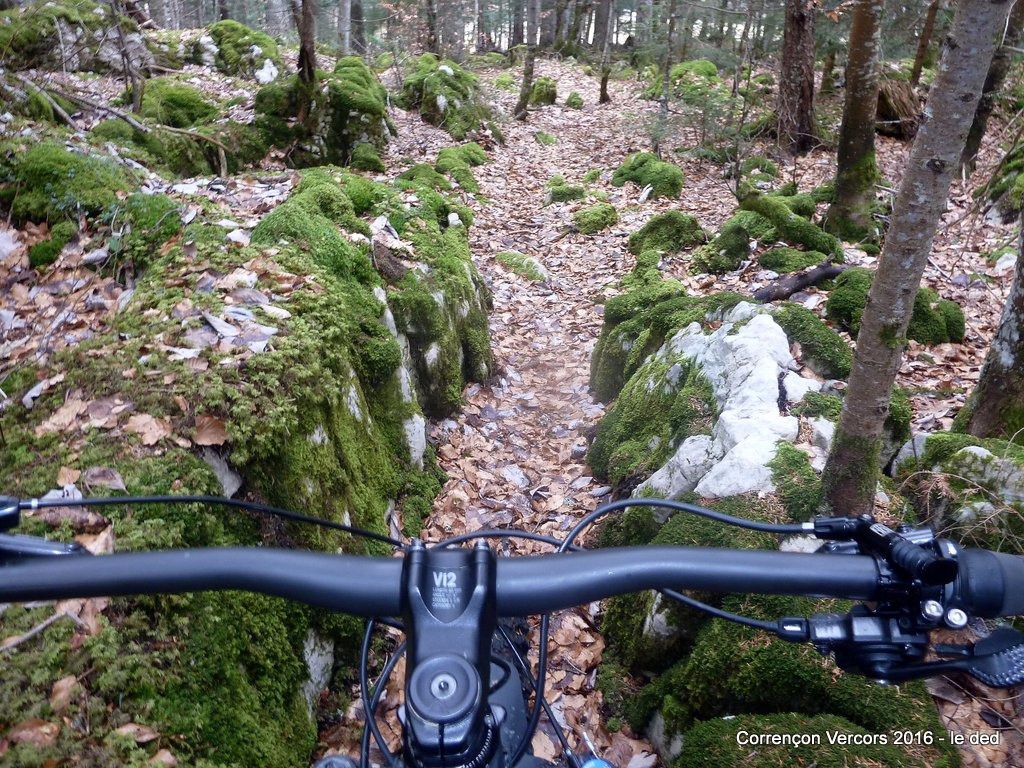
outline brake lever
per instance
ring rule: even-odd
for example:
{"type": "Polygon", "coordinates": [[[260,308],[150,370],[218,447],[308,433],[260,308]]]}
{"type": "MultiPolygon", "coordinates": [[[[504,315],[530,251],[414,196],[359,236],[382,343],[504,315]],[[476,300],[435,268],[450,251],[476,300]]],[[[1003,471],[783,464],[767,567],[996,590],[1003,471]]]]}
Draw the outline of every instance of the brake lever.
{"type": "Polygon", "coordinates": [[[4,565],[12,561],[28,559],[70,556],[92,555],[87,549],[77,542],[66,542],[50,541],[42,538],[17,534],[0,534],[0,565],[4,565]]]}
{"type": "Polygon", "coordinates": [[[933,649],[938,655],[957,655],[962,657],[952,662],[939,662],[958,664],[958,668],[991,687],[1006,687],[1024,682],[1024,634],[1011,627],[999,627],[987,637],[971,645],[964,646],[937,644],[933,649]]]}

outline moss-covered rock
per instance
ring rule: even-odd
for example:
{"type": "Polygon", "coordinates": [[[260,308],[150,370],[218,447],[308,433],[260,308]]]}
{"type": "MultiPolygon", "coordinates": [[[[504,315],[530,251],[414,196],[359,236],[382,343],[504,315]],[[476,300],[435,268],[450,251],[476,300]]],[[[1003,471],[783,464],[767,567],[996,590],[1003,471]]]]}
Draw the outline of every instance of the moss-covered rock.
{"type": "Polygon", "coordinates": [[[210,66],[227,75],[251,77],[258,77],[263,84],[274,80],[282,68],[282,64],[276,41],[264,32],[252,29],[235,20],[221,20],[207,27],[203,36],[196,40],[192,47],[191,58],[193,62],[210,66]]]}
{"type": "Polygon", "coordinates": [[[494,83],[495,87],[501,90],[511,92],[518,91],[519,87],[513,75],[507,72],[503,72],[496,77],[494,83]]]}
{"type": "Polygon", "coordinates": [[[75,71],[123,72],[125,55],[134,71],[147,71],[154,63],[154,55],[136,23],[125,15],[114,16],[110,5],[89,0],[36,0],[0,13],[0,48],[6,66],[12,69],[49,69],[75,71]]]}
{"type": "Polygon", "coordinates": [[[463,140],[470,131],[490,124],[493,118],[491,111],[482,98],[476,76],[449,59],[441,60],[433,54],[427,53],[417,58],[412,64],[403,82],[400,98],[402,108],[419,111],[425,121],[443,128],[456,140],[463,140]]]}
{"type": "Polygon", "coordinates": [[[682,189],[684,178],[683,172],[678,166],[662,161],[653,153],[641,152],[629,156],[615,172],[611,181],[614,186],[622,186],[628,181],[632,181],[643,187],[652,186],[651,197],[678,197],[682,189]]]}
{"type": "Polygon", "coordinates": [[[165,195],[134,193],[110,209],[107,214],[114,236],[107,245],[115,265],[131,265],[137,273],[159,256],[160,249],[172,238],[181,232],[180,207],[175,201],[165,195]]]}
{"type": "Polygon", "coordinates": [[[10,206],[11,213],[16,221],[56,222],[63,219],[74,219],[81,215],[96,216],[108,209],[130,188],[131,180],[123,168],[110,160],[81,155],[51,141],[44,141],[13,157],[9,182],[0,187],[0,198],[10,206]]]}
{"type": "Polygon", "coordinates": [[[772,242],[777,239],[776,230],[767,220],[753,212],[740,210],[724,224],[719,232],[711,242],[695,251],[692,262],[693,270],[715,274],[723,274],[739,268],[741,264],[751,256],[751,245],[753,241],[772,242]]]}
{"type": "Polygon", "coordinates": [[[844,379],[849,376],[852,366],[852,353],[849,346],[840,335],[826,325],[820,318],[807,308],[791,302],[784,302],[778,306],[773,316],[777,323],[782,327],[790,341],[801,344],[803,362],[817,374],[828,379],[844,379]]]}
{"type": "MultiPolygon", "coordinates": [[[[689,106],[699,106],[706,101],[710,93],[721,85],[721,81],[718,77],[718,69],[712,61],[702,59],[679,62],[672,66],[669,73],[670,92],[689,106]]],[[[651,67],[648,71],[647,85],[643,92],[643,98],[654,99],[659,97],[663,88],[663,74],[660,68],[651,67]]]]}
{"type": "Polygon", "coordinates": [[[992,181],[982,190],[987,198],[1001,214],[1004,220],[1008,222],[1016,219],[1024,208],[1024,147],[1017,146],[1007,153],[993,175],[992,181]]]}
{"type": "Polygon", "coordinates": [[[303,122],[297,121],[303,86],[296,76],[267,85],[256,94],[255,107],[258,117],[256,123],[269,144],[287,149],[290,162],[297,167],[307,167],[327,164],[346,165],[352,161],[353,154],[360,145],[368,145],[376,152],[381,151],[395,128],[387,114],[387,94],[376,76],[359,57],[350,56],[339,59],[331,73],[318,72],[315,83],[310,92],[311,104],[308,118],[303,122]]]}
{"type": "Polygon", "coordinates": [[[578,231],[583,234],[595,234],[617,223],[618,219],[617,211],[613,205],[606,203],[598,203],[577,211],[574,215],[574,223],[578,231]]]}
{"type": "Polygon", "coordinates": [[[805,251],[786,246],[782,246],[769,249],[759,256],[759,262],[761,266],[779,273],[788,273],[798,271],[824,263],[829,257],[819,251],[805,251]]]}
{"type": "Polygon", "coordinates": [[[554,105],[557,99],[557,83],[553,78],[542,76],[535,79],[530,92],[529,103],[535,106],[554,105]]]}
{"type": "Polygon", "coordinates": [[[586,191],[584,187],[580,185],[557,184],[549,187],[548,193],[548,201],[552,203],[566,202],[568,201],[582,199],[586,196],[586,191]]]}
{"type": "Polygon", "coordinates": [[[357,144],[353,151],[351,158],[351,165],[354,169],[378,173],[382,173],[386,170],[383,162],[374,146],[368,143],[357,144]]]}
{"type": "MultiPolygon", "coordinates": [[[[922,287],[916,295],[907,337],[921,343],[930,345],[962,341],[965,334],[965,321],[963,311],[956,302],[940,298],[934,290],[922,287]]],[[[834,322],[854,336],[859,332],[861,318],[874,275],[872,270],[857,267],[846,270],[836,278],[835,285],[826,304],[826,315],[834,322]]]]}
{"type": "Polygon", "coordinates": [[[143,92],[142,109],[142,116],[157,123],[177,128],[188,128],[211,120],[218,115],[218,108],[206,99],[196,88],[170,78],[155,78],[146,82],[143,92]]]}
{"type": "Polygon", "coordinates": [[[534,282],[540,282],[547,279],[547,275],[540,263],[535,259],[516,251],[504,251],[496,254],[495,258],[502,264],[513,272],[534,282]]]}
{"type": "Polygon", "coordinates": [[[577,91],[572,91],[566,99],[565,103],[566,107],[573,109],[582,109],[584,105],[582,96],[577,91]]]}
{"type": "Polygon", "coordinates": [[[654,250],[666,252],[676,252],[706,242],[707,237],[696,218],[675,210],[671,210],[653,217],[639,230],[630,235],[628,242],[628,248],[631,253],[638,254],[648,250],[654,250]]]}
{"type": "MultiPolygon", "coordinates": [[[[897,687],[883,687],[851,674],[840,674],[832,662],[819,656],[813,648],[771,638],[763,632],[727,622],[708,622],[701,631],[691,654],[676,664],[641,692],[633,713],[638,718],[658,710],[665,720],[666,740],[689,730],[699,721],[726,714],[799,712],[807,714],[833,714],[873,733],[889,734],[895,724],[913,731],[942,732],[938,714],[923,684],[916,682],[897,687]]],[[[722,607],[742,615],[765,620],[838,608],[834,603],[817,604],[805,598],[758,596],[737,596],[724,599],[722,607]]],[[[927,765],[955,766],[959,763],[955,747],[947,744],[934,747],[927,758],[927,765]]]]}

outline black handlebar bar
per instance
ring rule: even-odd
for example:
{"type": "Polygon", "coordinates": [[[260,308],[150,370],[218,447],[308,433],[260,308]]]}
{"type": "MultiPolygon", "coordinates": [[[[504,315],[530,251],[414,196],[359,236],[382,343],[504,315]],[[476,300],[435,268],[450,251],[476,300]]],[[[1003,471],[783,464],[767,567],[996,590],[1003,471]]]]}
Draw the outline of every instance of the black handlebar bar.
{"type": "MultiPolygon", "coordinates": [[[[265,593],[361,617],[399,615],[402,559],[326,554],[257,548],[228,548],[132,553],[19,562],[0,569],[0,602],[234,589],[265,593]]],[[[683,547],[643,547],[533,556],[498,560],[496,584],[497,611],[505,617],[549,612],[606,597],[652,588],[700,589],[715,592],[747,592],[812,595],[864,600],[878,599],[882,581],[877,559],[867,556],[683,547]]],[[[967,549],[960,554],[960,574],[955,588],[962,606],[975,615],[985,617],[1024,614],[1024,557],[967,549]]]]}

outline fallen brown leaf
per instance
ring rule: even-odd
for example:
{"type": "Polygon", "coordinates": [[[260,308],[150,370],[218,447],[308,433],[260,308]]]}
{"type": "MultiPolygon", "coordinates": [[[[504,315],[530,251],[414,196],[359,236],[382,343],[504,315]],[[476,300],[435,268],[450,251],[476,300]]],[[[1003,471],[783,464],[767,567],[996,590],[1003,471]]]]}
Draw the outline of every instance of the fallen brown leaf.
{"type": "Polygon", "coordinates": [[[49,699],[49,703],[52,710],[56,713],[63,712],[69,705],[74,690],[78,685],[77,677],[73,675],[69,675],[59,680],[53,685],[49,699]]]}
{"type": "Polygon", "coordinates": [[[38,718],[31,718],[16,725],[8,732],[7,737],[14,744],[26,744],[40,748],[49,746],[55,743],[60,730],[60,724],[42,720],[38,718]]]}
{"type": "Polygon", "coordinates": [[[222,446],[227,440],[227,434],[224,422],[217,418],[209,415],[204,414],[196,417],[196,423],[195,434],[193,438],[194,442],[198,445],[205,446],[222,446]]]}
{"type": "Polygon", "coordinates": [[[91,467],[86,469],[81,479],[83,483],[86,487],[92,487],[99,486],[108,488],[114,490],[127,491],[123,478],[117,470],[107,467],[91,467]]]}
{"type": "Polygon", "coordinates": [[[134,723],[129,723],[116,729],[114,732],[120,735],[126,735],[132,738],[139,744],[146,744],[159,738],[159,733],[151,727],[142,724],[134,723]]]}
{"type": "Polygon", "coordinates": [[[150,446],[171,435],[172,429],[168,422],[148,414],[134,414],[129,419],[125,427],[126,430],[139,435],[143,445],[150,446]]]}

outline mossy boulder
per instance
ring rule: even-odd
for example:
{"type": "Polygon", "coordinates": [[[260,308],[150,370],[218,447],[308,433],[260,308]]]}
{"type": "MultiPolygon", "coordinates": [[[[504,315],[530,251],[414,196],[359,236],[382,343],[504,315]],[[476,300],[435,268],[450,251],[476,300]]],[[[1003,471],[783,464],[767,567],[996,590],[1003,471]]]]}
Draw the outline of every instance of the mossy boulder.
{"type": "Polygon", "coordinates": [[[740,205],[742,209],[756,213],[766,219],[776,230],[780,238],[792,245],[801,245],[810,250],[816,250],[838,259],[842,258],[843,253],[841,245],[837,239],[794,211],[791,206],[795,204],[785,196],[777,196],[752,193],[742,199],[740,205]]]}
{"type": "Polygon", "coordinates": [[[805,251],[786,246],[770,248],[759,256],[759,262],[763,268],[780,273],[786,273],[795,272],[824,263],[829,258],[824,254],[817,251],[805,251]]]}
{"type": "Polygon", "coordinates": [[[573,109],[582,109],[584,106],[584,102],[582,96],[577,92],[573,90],[566,99],[565,103],[566,107],[573,109]]]}
{"type": "Polygon", "coordinates": [[[355,169],[360,170],[377,173],[382,173],[386,170],[385,166],[376,149],[372,144],[367,143],[357,144],[352,153],[350,165],[355,169]]]}
{"type": "Polygon", "coordinates": [[[629,156],[615,172],[612,179],[613,186],[621,187],[629,180],[642,187],[651,186],[651,196],[677,198],[681,192],[684,181],[684,174],[678,166],[662,161],[653,153],[641,152],[629,156]]]}
{"type": "Polygon", "coordinates": [[[749,211],[740,210],[727,221],[712,241],[694,252],[692,266],[695,271],[717,274],[723,274],[739,268],[741,264],[751,256],[751,245],[752,241],[773,242],[777,236],[774,227],[762,217],[749,211]]]}
{"type": "Polygon", "coordinates": [[[145,71],[154,65],[155,59],[148,42],[132,19],[124,15],[114,16],[110,5],[89,0],[36,0],[0,13],[0,50],[6,67],[14,70],[29,69],[47,69],[73,71],[123,72],[125,55],[134,71],[145,71]]]}
{"type": "MultiPolygon", "coordinates": [[[[710,92],[721,85],[717,66],[710,60],[698,59],[678,63],[672,66],[669,73],[670,93],[689,106],[700,106],[708,97],[710,92]]],[[[643,92],[643,98],[658,99],[664,86],[663,69],[651,67],[648,71],[647,84],[643,92]]]]}
{"type": "MultiPolygon", "coordinates": [[[[665,743],[706,720],[728,714],[801,713],[807,715],[827,714],[843,718],[858,727],[877,734],[891,734],[894,723],[914,731],[942,732],[942,725],[934,705],[922,682],[883,687],[858,676],[840,673],[831,660],[823,658],[810,646],[777,640],[758,630],[727,622],[708,622],[701,630],[691,653],[642,690],[632,709],[633,722],[643,722],[657,711],[664,721],[665,743]]],[[[723,600],[723,609],[764,620],[844,608],[834,602],[817,603],[805,598],[765,596],[730,596],[723,600]]],[[[958,766],[957,748],[949,744],[932,747],[923,765],[958,766]]]]}
{"type": "Polygon", "coordinates": [[[198,89],[170,78],[154,78],[147,82],[143,91],[142,110],[143,117],[161,124],[177,128],[186,128],[211,121],[218,113],[218,108],[204,97],[198,89]]]}
{"type": "Polygon", "coordinates": [[[403,108],[418,111],[426,122],[445,129],[456,140],[464,140],[470,131],[489,125],[493,118],[491,110],[483,99],[476,76],[449,59],[442,60],[433,54],[426,53],[414,60],[403,82],[399,100],[403,108]]]}
{"type": "Polygon", "coordinates": [[[358,56],[340,58],[331,73],[318,72],[310,93],[311,105],[307,120],[301,123],[296,120],[304,87],[296,76],[275,82],[261,89],[256,95],[255,108],[258,116],[256,124],[269,144],[287,149],[289,161],[296,167],[308,167],[327,164],[344,166],[351,163],[353,154],[360,145],[369,145],[377,154],[385,147],[389,134],[395,135],[395,128],[387,113],[387,94],[377,77],[358,56]]]}
{"type": "Polygon", "coordinates": [[[597,204],[581,209],[574,214],[574,223],[578,231],[583,234],[595,234],[617,223],[618,219],[617,211],[613,205],[606,203],[597,203],[597,204]]]}
{"type": "Polygon", "coordinates": [[[991,181],[982,190],[987,199],[1001,215],[1005,222],[1010,222],[1019,217],[1024,207],[1024,147],[1016,146],[1007,153],[996,170],[991,181]]]}
{"type": "Polygon", "coordinates": [[[134,193],[108,210],[107,217],[114,235],[108,245],[114,265],[129,265],[138,273],[159,256],[159,252],[166,243],[181,232],[181,207],[173,199],[161,194],[134,193]]]}
{"type": "Polygon", "coordinates": [[[779,304],[773,316],[777,323],[782,327],[790,341],[801,345],[803,363],[816,373],[827,379],[845,379],[849,376],[852,366],[852,351],[844,339],[812,311],[801,305],[789,302],[779,304]]]}
{"type": "Polygon", "coordinates": [[[542,76],[535,79],[529,97],[529,103],[535,106],[554,105],[557,99],[557,83],[553,78],[542,76]]]}
{"type": "Polygon", "coordinates": [[[629,237],[628,248],[631,253],[637,254],[650,249],[668,253],[675,252],[706,242],[707,237],[696,218],[675,210],[653,216],[644,226],[629,237]]]}
{"type": "Polygon", "coordinates": [[[224,74],[254,78],[263,84],[274,81],[283,67],[276,41],[264,32],[252,29],[237,21],[228,19],[216,22],[207,27],[203,35],[192,45],[191,58],[194,63],[212,66],[224,74]]]}
{"type": "Polygon", "coordinates": [[[496,77],[494,81],[494,86],[499,89],[504,91],[511,92],[517,91],[519,87],[513,75],[507,72],[503,72],[496,77]]]}
{"type": "Polygon", "coordinates": [[[132,180],[123,168],[112,160],[79,154],[51,141],[44,141],[13,157],[8,181],[0,189],[0,199],[9,205],[11,214],[16,221],[55,222],[65,219],[76,219],[80,216],[97,216],[115,204],[119,194],[124,194],[131,188],[132,180]]]}
{"type": "Polygon", "coordinates": [[[548,187],[547,202],[556,203],[582,199],[586,197],[586,191],[584,187],[580,185],[556,184],[548,187]]]}
{"type": "MultiPolygon", "coordinates": [[[[921,343],[930,345],[962,341],[965,334],[965,321],[963,311],[956,302],[940,298],[934,290],[922,287],[916,295],[907,337],[921,343]]],[[[872,270],[858,267],[846,270],[836,278],[834,287],[826,304],[826,316],[855,337],[859,333],[861,319],[874,274],[872,270]]]]}

